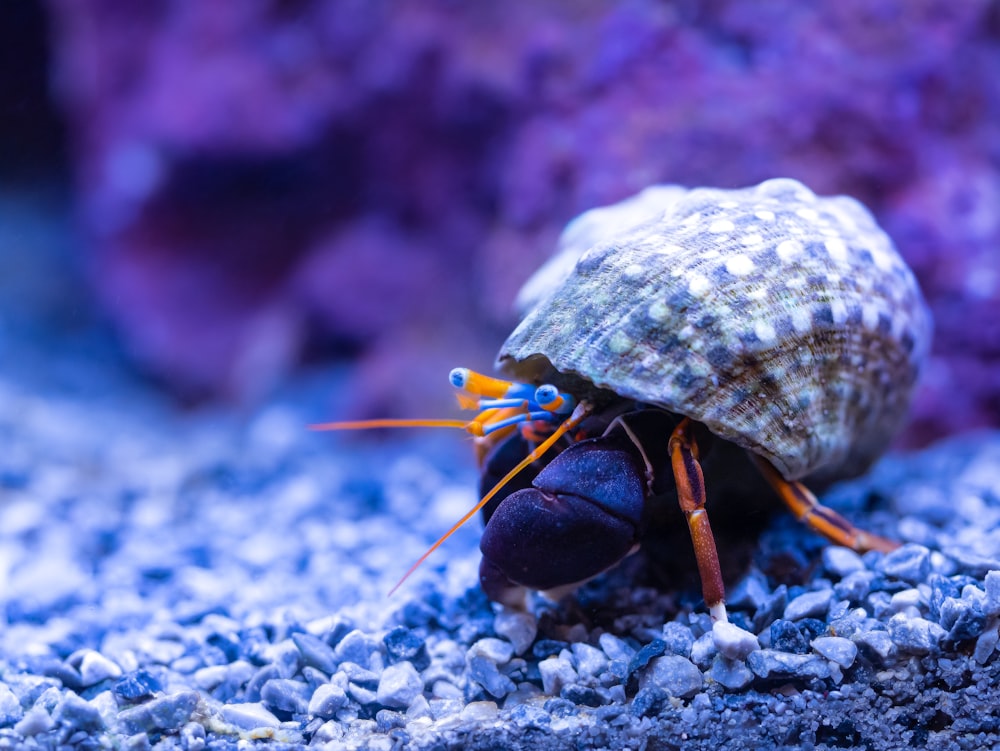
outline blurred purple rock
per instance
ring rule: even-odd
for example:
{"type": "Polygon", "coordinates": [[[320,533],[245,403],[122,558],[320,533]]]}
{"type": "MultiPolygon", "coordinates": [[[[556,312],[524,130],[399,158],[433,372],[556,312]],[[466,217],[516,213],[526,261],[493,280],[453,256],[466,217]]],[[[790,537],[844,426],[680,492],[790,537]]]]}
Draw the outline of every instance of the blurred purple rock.
{"type": "Polygon", "coordinates": [[[443,390],[422,377],[460,363],[485,368],[512,322],[511,302],[519,285],[550,251],[560,228],[573,215],[658,182],[734,187],[781,175],[801,179],[819,193],[849,193],[870,206],[914,267],[937,317],[936,343],[906,444],[924,443],[935,435],[1000,421],[1000,76],[1000,9],[988,0],[874,0],[679,2],[458,4],[445,0],[239,3],[178,0],[149,4],[112,0],[48,0],[56,32],[58,93],[73,125],[82,222],[91,239],[93,278],[105,305],[137,358],[185,392],[249,397],[262,393],[310,352],[361,353],[360,409],[408,411],[404,395],[443,390]]]}

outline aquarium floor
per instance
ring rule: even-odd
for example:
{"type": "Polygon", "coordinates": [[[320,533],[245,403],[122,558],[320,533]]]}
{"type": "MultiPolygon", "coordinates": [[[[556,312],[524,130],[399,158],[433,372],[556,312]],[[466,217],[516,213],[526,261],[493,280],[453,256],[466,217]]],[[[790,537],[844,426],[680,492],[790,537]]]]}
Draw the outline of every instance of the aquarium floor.
{"type": "Polygon", "coordinates": [[[327,435],[309,433],[308,422],[331,418],[329,399],[343,373],[319,374],[251,413],[222,409],[182,411],[115,368],[69,346],[56,355],[31,354],[4,340],[10,367],[0,379],[0,748],[226,749],[230,748],[531,749],[993,748],[1000,744],[998,630],[1000,594],[1000,432],[961,436],[912,455],[887,457],[865,478],[830,489],[825,500],[864,526],[907,543],[889,556],[830,547],[786,516],[778,515],[751,545],[751,563],[729,592],[732,629],[712,628],[695,586],[656,584],[639,556],[558,604],[534,598],[527,613],[505,612],[487,602],[477,585],[478,521],[454,536],[390,598],[387,593],[411,563],[474,502],[475,471],[461,437],[327,435]]]}

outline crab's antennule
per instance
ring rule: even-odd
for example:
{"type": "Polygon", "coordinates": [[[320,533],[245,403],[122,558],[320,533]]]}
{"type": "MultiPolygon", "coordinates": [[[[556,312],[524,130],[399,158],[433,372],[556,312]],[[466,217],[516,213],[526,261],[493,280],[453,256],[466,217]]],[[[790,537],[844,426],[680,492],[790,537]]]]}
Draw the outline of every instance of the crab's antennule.
{"type": "Polygon", "coordinates": [[[451,428],[467,429],[469,423],[463,420],[455,419],[416,419],[389,418],[372,420],[332,422],[309,425],[310,430],[318,431],[357,430],[380,428],[418,427],[451,428]]]}
{"type": "Polygon", "coordinates": [[[507,484],[523,469],[546,453],[564,434],[578,425],[591,411],[590,405],[586,402],[581,402],[575,409],[572,415],[559,425],[553,433],[501,479],[483,498],[426,551],[406,572],[389,593],[390,597],[428,557],[447,539],[479,511],[507,484]]]}

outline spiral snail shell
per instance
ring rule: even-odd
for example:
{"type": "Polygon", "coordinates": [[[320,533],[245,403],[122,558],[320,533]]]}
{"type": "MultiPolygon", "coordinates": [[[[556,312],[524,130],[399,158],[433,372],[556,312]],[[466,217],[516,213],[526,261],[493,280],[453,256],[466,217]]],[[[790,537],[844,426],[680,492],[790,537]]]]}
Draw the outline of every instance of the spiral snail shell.
{"type": "Polygon", "coordinates": [[[769,460],[786,479],[850,477],[865,470],[885,448],[902,424],[931,336],[931,318],[913,274],[865,207],[849,196],[819,197],[794,179],[773,179],[743,190],[656,186],[625,202],[583,214],[564,231],[559,252],[524,287],[519,301],[527,313],[500,350],[498,365],[513,378],[575,383],[654,405],[705,424],[713,433],[769,460]]]}

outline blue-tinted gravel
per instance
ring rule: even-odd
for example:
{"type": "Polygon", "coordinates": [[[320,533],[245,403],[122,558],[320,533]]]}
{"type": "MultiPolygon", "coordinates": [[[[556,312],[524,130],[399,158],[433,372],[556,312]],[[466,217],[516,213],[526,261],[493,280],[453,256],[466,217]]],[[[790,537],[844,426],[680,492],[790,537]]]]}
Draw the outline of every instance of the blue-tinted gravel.
{"type": "Polygon", "coordinates": [[[758,748],[979,749],[1000,745],[998,631],[1000,620],[1000,432],[953,439],[918,455],[886,458],[867,478],[829,490],[826,500],[875,531],[908,543],[890,556],[828,547],[787,517],[777,517],[758,542],[753,565],[730,592],[731,626],[714,630],[695,592],[637,585],[637,560],[588,585],[576,600],[556,605],[536,599],[529,614],[500,611],[477,588],[477,523],[455,535],[392,599],[385,594],[414,559],[474,501],[475,471],[460,439],[409,436],[382,443],[309,434],[306,423],[331,416],[324,396],[340,384],[333,373],[249,416],[218,412],[182,415],[121,376],[69,351],[55,370],[64,375],[42,377],[17,357],[0,377],[0,744],[1,748],[243,749],[248,748],[412,749],[758,748]]]}

